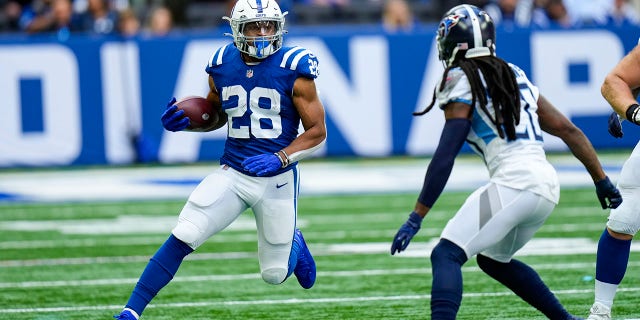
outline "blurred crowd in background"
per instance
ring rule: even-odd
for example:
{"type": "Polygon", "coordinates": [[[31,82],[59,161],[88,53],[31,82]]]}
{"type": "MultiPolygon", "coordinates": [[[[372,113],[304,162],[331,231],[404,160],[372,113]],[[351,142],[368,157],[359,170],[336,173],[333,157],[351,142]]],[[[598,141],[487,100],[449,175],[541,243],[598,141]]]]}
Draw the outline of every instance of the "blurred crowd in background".
{"type": "MultiPolygon", "coordinates": [[[[282,11],[289,11],[287,25],[360,24],[372,24],[381,26],[385,31],[392,33],[412,32],[421,26],[436,23],[447,9],[462,3],[467,3],[482,7],[493,17],[499,27],[508,30],[518,28],[580,28],[584,27],[640,25],[640,0],[481,0],[469,1],[447,0],[279,0],[282,11]]],[[[221,18],[229,13],[236,0],[0,0],[0,34],[30,34],[55,33],[62,41],[75,32],[93,35],[105,35],[162,37],[185,30],[199,29],[226,28],[226,23],[221,18]]]]}

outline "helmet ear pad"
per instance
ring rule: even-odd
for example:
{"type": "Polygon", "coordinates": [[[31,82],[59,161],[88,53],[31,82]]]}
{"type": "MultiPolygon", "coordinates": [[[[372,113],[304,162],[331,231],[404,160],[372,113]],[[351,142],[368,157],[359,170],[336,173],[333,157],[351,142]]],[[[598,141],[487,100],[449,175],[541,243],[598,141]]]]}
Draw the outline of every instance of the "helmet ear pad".
{"type": "Polygon", "coordinates": [[[495,26],[492,19],[486,12],[475,6],[471,5],[459,5],[449,10],[444,16],[440,22],[436,36],[440,60],[444,61],[447,66],[451,65],[456,61],[462,58],[471,58],[485,56],[495,55],[495,26]]]}

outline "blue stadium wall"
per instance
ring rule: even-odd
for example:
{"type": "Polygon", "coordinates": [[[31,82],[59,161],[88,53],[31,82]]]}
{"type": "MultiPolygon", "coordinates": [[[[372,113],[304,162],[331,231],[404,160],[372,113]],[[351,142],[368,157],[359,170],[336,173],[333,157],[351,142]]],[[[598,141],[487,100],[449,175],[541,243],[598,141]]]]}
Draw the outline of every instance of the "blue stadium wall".
{"type": "MultiPolygon", "coordinates": [[[[0,168],[81,165],[126,164],[141,162],[179,163],[217,160],[223,151],[225,128],[211,133],[165,132],[159,118],[171,96],[205,95],[208,89],[204,68],[214,50],[231,40],[218,31],[195,31],[158,39],[141,37],[130,40],[74,36],[64,42],[51,37],[4,36],[0,38],[0,95],[3,99],[0,115],[0,168]]],[[[436,109],[421,118],[410,114],[425,107],[431,100],[434,85],[441,75],[442,68],[434,42],[435,26],[428,26],[412,34],[389,36],[376,27],[351,27],[291,28],[284,44],[303,46],[313,51],[320,60],[320,76],[316,83],[327,112],[328,139],[325,147],[317,152],[316,156],[342,156],[381,157],[395,155],[429,156],[435,150],[443,123],[442,111],[436,109]]],[[[570,30],[519,30],[498,33],[498,54],[521,67],[539,87],[542,93],[585,132],[599,150],[611,148],[631,148],[639,139],[638,130],[624,122],[625,135],[624,139],[614,139],[606,133],[606,120],[610,110],[600,94],[600,85],[606,74],[638,41],[640,28],[570,30]]],[[[564,143],[546,134],[545,143],[549,150],[565,151],[564,143]]]]}

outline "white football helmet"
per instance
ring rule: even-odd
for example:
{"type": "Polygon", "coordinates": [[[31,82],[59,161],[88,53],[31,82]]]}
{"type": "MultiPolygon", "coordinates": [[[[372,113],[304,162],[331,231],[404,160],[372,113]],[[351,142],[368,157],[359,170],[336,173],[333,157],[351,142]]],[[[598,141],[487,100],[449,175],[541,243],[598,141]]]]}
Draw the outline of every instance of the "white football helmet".
{"type": "Polygon", "coordinates": [[[235,46],[242,52],[259,59],[263,59],[276,52],[283,46],[283,36],[286,32],[284,28],[286,12],[282,13],[280,8],[275,0],[238,0],[231,11],[231,17],[223,17],[223,19],[229,21],[232,32],[232,34],[227,34],[233,37],[235,46]],[[244,36],[246,26],[252,23],[260,24],[260,22],[271,22],[275,28],[275,34],[267,36],[244,36]]]}

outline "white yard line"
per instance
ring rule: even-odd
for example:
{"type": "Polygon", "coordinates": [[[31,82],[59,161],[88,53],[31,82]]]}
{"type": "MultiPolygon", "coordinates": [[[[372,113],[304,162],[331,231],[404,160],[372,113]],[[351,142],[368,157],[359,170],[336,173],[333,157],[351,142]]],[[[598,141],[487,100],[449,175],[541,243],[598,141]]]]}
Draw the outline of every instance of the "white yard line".
{"type": "MultiPolygon", "coordinates": [[[[109,278],[107,279],[77,280],[41,281],[0,282],[0,289],[17,288],[34,288],[57,287],[76,287],[106,285],[135,284],[138,278],[109,278]]],[[[318,277],[347,277],[389,275],[426,274],[431,274],[431,268],[406,268],[404,269],[380,269],[348,271],[318,271],[318,277]]],[[[176,276],[171,282],[207,282],[230,281],[250,279],[259,279],[262,277],[257,273],[250,273],[248,274],[235,274],[199,276],[176,276]]],[[[593,268],[596,262],[581,262],[579,263],[568,263],[536,264],[530,265],[537,270],[563,270],[593,268]]],[[[478,267],[470,266],[463,268],[463,272],[482,272],[478,267]]],[[[631,262],[628,263],[630,268],[640,267],[640,262],[631,262]]],[[[148,261],[148,256],[144,258],[148,261]]]]}
{"type": "MultiPolygon", "coordinates": [[[[587,238],[534,238],[518,252],[518,256],[537,256],[591,254],[595,255],[597,247],[597,242],[587,238]]],[[[91,257],[69,258],[33,259],[19,260],[0,260],[0,268],[70,265],[109,264],[124,264],[148,261],[149,256],[117,256],[115,257],[91,257]]],[[[336,244],[314,243],[311,247],[314,256],[354,255],[361,254],[389,254],[390,243],[384,242],[377,243],[344,243],[336,244]]],[[[199,261],[255,258],[258,255],[254,252],[199,253],[195,252],[189,255],[186,259],[199,261]]],[[[415,242],[403,252],[398,254],[396,258],[426,258],[437,243],[438,238],[433,238],[427,242],[415,242]]],[[[631,252],[640,252],[640,243],[633,242],[631,252]]]]}
{"type": "MultiPolygon", "coordinates": [[[[275,299],[259,300],[241,300],[219,301],[187,302],[165,303],[150,304],[147,308],[157,308],[212,307],[218,307],[240,305],[283,305],[319,303],[326,304],[334,303],[336,304],[345,303],[379,301],[416,300],[422,300],[431,299],[429,294],[422,295],[404,295],[382,296],[352,297],[319,298],[303,299],[298,298],[277,300],[275,299]]],[[[50,313],[59,312],[98,311],[120,310],[122,305],[103,305],[101,306],[85,306],[63,307],[31,308],[0,309],[0,314],[50,313]]],[[[487,292],[477,293],[470,292],[463,293],[463,298],[477,298],[507,296],[513,295],[512,291],[504,291],[500,292],[487,292]]],[[[558,295],[593,294],[593,289],[585,289],[581,290],[557,290],[553,292],[558,295]]],[[[633,292],[640,291],[638,287],[631,288],[620,288],[617,292],[633,292]]]]}

